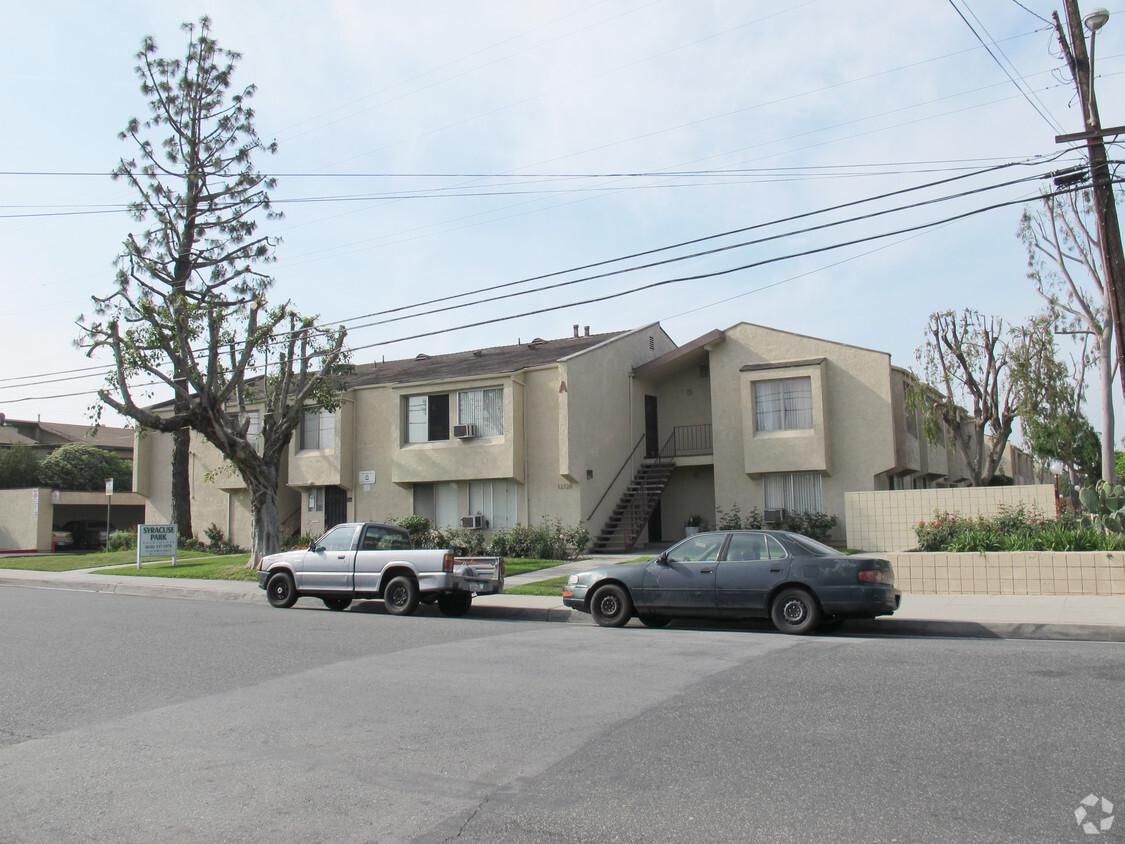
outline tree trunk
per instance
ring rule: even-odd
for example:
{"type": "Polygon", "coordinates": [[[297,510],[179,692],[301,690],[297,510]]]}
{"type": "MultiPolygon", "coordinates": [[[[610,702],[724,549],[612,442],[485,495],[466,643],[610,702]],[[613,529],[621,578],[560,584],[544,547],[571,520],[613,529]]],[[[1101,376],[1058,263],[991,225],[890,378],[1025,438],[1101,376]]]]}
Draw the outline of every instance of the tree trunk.
{"type": "Polygon", "coordinates": [[[1116,482],[1115,457],[1115,434],[1113,369],[1114,357],[1114,349],[1111,330],[1103,331],[1099,338],[1099,364],[1100,394],[1102,406],[1102,435],[1101,439],[1102,479],[1109,483],[1116,482]]]}
{"type": "Polygon", "coordinates": [[[185,428],[172,433],[173,449],[171,471],[171,498],[172,520],[178,527],[179,538],[184,539],[193,537],[190,496],[190,430],[185,428]]]}
{"type": "Polygon", "coordinates": [[[280,552],[280,526],[279,513],[276,502],[277,484],[279,473],[279,459],[269,462],[264,461],[257,471],[249,471],[242,473],[248,484],[251,497],[252,528],[249,566],[255,568],[262,557],[280,552]]]}

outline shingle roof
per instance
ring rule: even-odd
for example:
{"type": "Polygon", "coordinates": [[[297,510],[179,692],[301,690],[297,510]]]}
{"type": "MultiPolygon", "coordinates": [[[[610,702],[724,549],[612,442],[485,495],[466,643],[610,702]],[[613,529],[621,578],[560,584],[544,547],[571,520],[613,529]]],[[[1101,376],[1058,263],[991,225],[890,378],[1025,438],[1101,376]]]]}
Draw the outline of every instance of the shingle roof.
{"type": "Polygon", "coordinates": [[[354,374],[349,380],[352,387],[419,382],[429,382],[496,374],[504,374],[553,363],[625,334],[627,331],[543,341],[539,339],[524,344],[487,348],[434,356],[421,355],[412,359],[380,362],[356,366],[354,374]]]}

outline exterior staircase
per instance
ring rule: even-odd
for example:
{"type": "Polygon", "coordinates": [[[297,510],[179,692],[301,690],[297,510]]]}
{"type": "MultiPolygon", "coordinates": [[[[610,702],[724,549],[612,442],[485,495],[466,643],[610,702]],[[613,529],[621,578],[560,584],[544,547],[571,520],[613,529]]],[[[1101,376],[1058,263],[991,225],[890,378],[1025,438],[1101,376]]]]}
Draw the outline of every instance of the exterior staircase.
{"type": "Polygon", "coordinates": [[[657,505],[670,479],[675,463],[665,458],[645,460],[638,469],[599,534],[590,546],[590,550],[595,553],[618,553],[631,551],[635,546],[640,535],[657,505]]]}

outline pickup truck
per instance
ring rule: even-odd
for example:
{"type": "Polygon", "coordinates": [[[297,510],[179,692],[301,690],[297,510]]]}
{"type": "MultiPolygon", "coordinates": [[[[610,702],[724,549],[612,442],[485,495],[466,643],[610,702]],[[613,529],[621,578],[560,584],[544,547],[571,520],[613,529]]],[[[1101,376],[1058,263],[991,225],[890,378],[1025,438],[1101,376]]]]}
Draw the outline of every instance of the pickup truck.
{"type": "Polygon", "coordinates": [[[319,597],[330,610],[345,610],[356,599],[381,598],[390,614],[411,615],[421,603],[436,603],[444,614],[456,617],[468,612],[473,596],[501,593],[504,580],[504,561],[497,557],[459,557],[449,550],[413,549],[408,531],[396,526],[364,522],[336,525],[305,549],[264,556],[257,568],[258,586],[265,590],[270,605],[280,608],[289,608],[302,596],[319,597]]]}

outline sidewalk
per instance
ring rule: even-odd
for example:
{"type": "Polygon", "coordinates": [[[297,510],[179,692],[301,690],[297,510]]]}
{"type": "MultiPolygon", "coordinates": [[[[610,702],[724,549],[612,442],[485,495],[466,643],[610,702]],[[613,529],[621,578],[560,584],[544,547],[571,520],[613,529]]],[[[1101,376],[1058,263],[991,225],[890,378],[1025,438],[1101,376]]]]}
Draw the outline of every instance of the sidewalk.
{"type": "MultiPolygon", "coordinates": [[[[847,623],[839,635],[893,635],[902,636],[1052,639],[1083,641],[1125,642],[1125,596],[904,595],[901,609],[893,617],[847,623]]],[[[157,577],[102,575],[87,571],[49,572],[0,569],[0,587],[48,588],[110,593],[120,595],[266,603],[264,592],[255,583],[232,581],[184,580],[157,577]]],[[[476,598],[469,617],[503,620],[530,620],[594,624],[589,615],[564,607],[561,598],[503,594],[476,598]]],[[[635,557],[602,557],[506,578],[507,588],[564,576],[602,564],[635,557]]],[[[436,608],[422,606],[419,613],[439,613],[436,608]]],[[[320,603],[316,599],[302,598],[301,603],[320,603]]]]}

